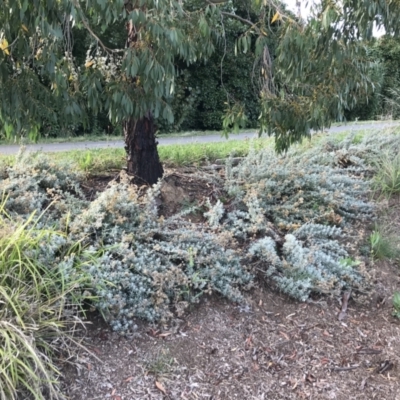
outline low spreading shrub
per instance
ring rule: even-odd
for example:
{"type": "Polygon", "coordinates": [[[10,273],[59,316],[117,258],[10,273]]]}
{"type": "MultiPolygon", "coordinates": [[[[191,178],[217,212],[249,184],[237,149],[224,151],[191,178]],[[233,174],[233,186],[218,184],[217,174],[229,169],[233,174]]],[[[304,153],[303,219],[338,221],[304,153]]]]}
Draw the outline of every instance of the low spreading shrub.
{"type": "MultiPolygon", "coordinates": [[[[72,246],[79,242],[82,249],[79,254],[71,254],[59,263],[59,267],[65,277],[75,279],[76,265],[83,269],[79,272],[90,275],[90,293],[99,299],[92,300],[115,330],[125,332],[133,327],[133,316],[152,321],[168,318],[173,310],[181,312],[189,303],[196,301],[202,293],[217,292],[235,301],[243,299],[238,288],[251,283],[252,277],[241,264],[241,255],[231,249],[226,249],[222,240],[212,232],[199,230],[196,226],[178,216],[168,219],[159,218],[156,198],[160,186],[148,190],[146,196],[140,198],[138,190],[125,179],[111,185],[92,202],[86,201],[79,187],[80,175],[70,170],[70,166],[52,164],[42,155],[23,154],[19,155],[16,162],[1,172],[3,179],[0,183],[0,190],[6,191],[5,208],[10,215],[26,218],[30,211],[46,211],[39,222],[44,229],[49,226],[67,230],[68,234],[63,244],[72,246]]],[[[47,248],[43,262],[51,264],[56,256],[54,249],[47,248]]]]}
{"type": "Polygon", "coordinates": [[[339,144],[333,145],[329,141],[307,151],[295,149],[283,156],[278,156],[270,150],[253,151],[238,165],[233,167],[228,159],[226,170],[226,180],[225,187],[235,206],[233,211],[226,212],[219,201],[213,206],[208,203],[209,209],[205,215],[208,219],[210,227],[217,231],[229,231],[235,237],[249,243],[248,257],[261,261],[264,266],[264,274],[274,280],[282,291],[300,300],[306,300],[311,292],[326,293],[338,293],[343,289],[362,285],[363,275],[356,263],[350,265],[345,261],[350,257],[343,243],[345,238],[342,228],[356,220],[370,220],[374,214],[374,207],[367,199],[367,195],[370,190],[369,182],[363,178],[370,173],[370,166],[362,157],[367,146],[363,143],[363,151],[355,151],[350,139],[339,144]]]}
{"type": "MultiPolygon", "coordinates": [[[[0,190],[7,194],[4,207],[10,216],[26,219],[32,211],[46,212],[37,227],[61,229],[68,233],[62,240],[62,246],[71,246],[79,242],[80,251],[71,253],[58,263],[63,276],[73,281],[79,273],[89,277],[89,291],[95,298],[93,302],[116,331],[125,332],[134,328],[133,316],[152,321],[167,319],[173,311],[180,312],[204,293],[216,292],[236,301],[242,301],[241,289],[250,285],[253,279],[249,266],[254,261],[263,265],[265,275],[273,279],[281,290],[298,299],[305,300],[312,292],[336,293],[345,288],[361,285],[364,278],[358,262],[348,263],[352,256],[344,245],[347,226],[354,220],[370,220],[374,214],[374,206],[366,200],[370,187],[368,179],[374,172],[373,159],[379,150],[400,148],[398,135],[349,136],[338,142],[330,138],[309,149],[298,147],[281,157],[270,150],[252,150],[237,167],[227,162],[225,184],[228,200],[225,204],[208,202],[207,224],[192,224],[180,214],[167,219],[158,216],[158,198],[160,184],[142,194],[125,179],[111,185],[92,202],[86,200],[79,187],[80,175],[72,170],[70,165],[58,165],[39,155],[20,154],[14,164],[0,168],[0,190]]],[[[59,248],[58,243],[53,250],[48,250],[41,263],[52,265],[59,248]]]]}
{"type": "Polygon", "coordinates": [[[256,257],[265,263],[265,274],[273,279],[282,291],[299,300],[305,301],[313,291],[328,294],[338,294],[343,289],[347,289],[351,287],[357,287],[363,280],[362,274],[346,262],[349,257],[345,249],[333,238],[338,237],[342,234],[340,229],[324,225],[306,224],[292,233],[285,235],[283,244],[279,256],[276,242],[268,236],[254,242],[249,249],[249,254],[256,257]]]}
{"type": "Polygon", "coordinates": [[[84,236],[93,254],[97,254],[95,262],[86,269],[91,275],[95,295],[99,297],[97,306],[116,331],[126,332],[134,326],[133,317],[138,317],[151,321],[169,318],[173,310],[182,311],[186,305],[196,300],[202,293],[218,292],[230,299],[240,301],[242,297],[237,287],[251,283],[252,277],[241,264],[241,255],[232,250],[224,249],[218,237],[212,233],[204,231],[177,216],[165,220],[158,217],[156,202],[159,186],[149,190],[143,200],[139,197],[137,189],[126,180],[120,183],[112,185],[102,193],[70,225],[71,233],[76,239],[84,236]]]}
{"type": "Polygon", "coordinates": [[[12,165],[7,165],[0,169],[0,192],[6,194],[4,206],[6,212],[26,218],[33,212],[40,213],[47,210],[38,224],[42,225],[51,225],[62,226],[70,213],[74,213],[86,206],[83,193],[80,189],[79,183],[83,176],[67,163],[56,163],[44,154],[20,151],[12,165]]]}
{"type": "Polygon", "coordinates": [[[263,215],[267,220],[272,222],[281,229],[290,230],[298,228],[304,223],[311,222],[335,221],[339,224],[346,219],[362,219],[370,217],[373,211],[373,206],[363,199],[369,188],[369,184],[359,176],[362,171],[358,168],[343,168],[332,166],[332,156],[328,154],[322,154],[315,156],[307,152],[303,154],[289,154],[283,157],[277,157],[272,151],[253,152],[239,165],[235,167],[227,166],[226,190],[236,198],[240,208],[245,207],[254,225],[255,220],[263,215]]]}

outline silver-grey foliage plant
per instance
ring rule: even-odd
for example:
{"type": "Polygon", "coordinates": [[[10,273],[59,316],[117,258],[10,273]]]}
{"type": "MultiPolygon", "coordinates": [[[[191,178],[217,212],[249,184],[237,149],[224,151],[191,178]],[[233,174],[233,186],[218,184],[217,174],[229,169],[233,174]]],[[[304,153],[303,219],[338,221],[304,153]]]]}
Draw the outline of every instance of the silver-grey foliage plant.
{"type": "Polygon", "coordinates": [[[48,254],[51,259],[46,265],[54,266],[54,261],[62,252],[62,248],[72,243],[78,243],[84,250],[67,256],[57,264],[66,278],[74,276],[74,266],[78,265],[85,277],[86,286],[96,306],[116,331],[126,332],[134,327],[134,316],[151,321],[167,319],[173,312],[182,312],[189,303],[198,301],[200,294],[216,292],[234,301],[243,301],[239,287],[251,285],[252,275],[243,267],[240,253],[226,247],[224,242],[209,229],[201,229],[178,215],[166,220],[158,215],[156,198],[160,186],[149,189],[144,197],[139,196],[138,190],[123,176],[120,183],[114,182],[92,202],[87,201],[79,187],[80,176],[71,171],[68,165],[56,165],[43,155],[23,153],[17,157],[15,164],[1,169],[0,190],[6,194],[4,209],[11,218],[27,218],[32,211],[42,212],[46,210],[38,227],[52,226],[63,232],[61,236],[54,235],[55,244],[49,243],[42,254],[48,254]]]}
{"type": "Polygon", "coordinates": [[[270,150],[253,151],[236,167],[227,162],[225,188],[231,199],[229,210],[219,201],[213,205],[208,201],[205,216],[209,223],[193,224],[181,215],[164,218],[159,216],[157,202],[160,184],[141,195],[125,178],[111,184],[90,203],[78,185],[82,177],[68,166],[51,162],[47,157],[22,152],[13,165],[0,167],[0,186],[4,199],[4,210],[10,218],[25,219],[34,211],[44,213],[36,228],[52,226],[60,231],[60,236],[53,235],[55,242],[41,252],[43,261],[53,268],[56,263],[67,279],[79,273],[84,275],[85,286],[77,289],[94,295],[93,303],[117,331],[126,332],[134,327],[133,316],[152,321],[167,319],[174,312],[182,312],[189,303],[197,301],[203,293],[217,292],[235,301],[243,301],[241,289],[252,286],[253,278],[251,267],[254,263],[262,268],[266,276],[273,280],[282,291],[299,300],[306,300],[311,293],[337,293],[342,289],[362,285],[364,276],[355,262],[346,262],[351,259],[343,243],[347,226],[352,220],[367,220],[374,216],[374,207],[365,199],[370,187],[367,178],[371,175],[376,148],[399,149],[399,135],[370,136],[360,140],[353,135],[338,143],[329,139],[318,147],[305,152],[293,150],[284,156],[278,156],[270,150]],[[77,251],[66,254],[62,249],[77,243],[77,251]]]}
{"type": "Polygon", "coordinates": [[[308,151],[294,149],[283,156],[278,156],[271,150],[253,151],[238,165],[234,167],[227,160],[225,188],[237,206],[233,211],[221,213],[220,205],[210,206],[206,216],[216,230],[215,221],[219,221],[219,230],[232,232],[233,236],[249,244],[247,255],[251,261],[260,261],[266,276],[273,280],[282,291],[299,300],[306,300],[312,292],[325,293],[338,293],[343,289],[363,285],[363,275],[355,263],[345,262],[351,258],[344,245],[345,234],[342,228],[355,220],[368,220],[374,217],[374,207],[366,198],[371,186],[367,178],[372,173],[371,161],[378,148],[399,147],[399,136],[368,136],[359,142],[354,133],[338,144],[329,139],[308,151]]]}

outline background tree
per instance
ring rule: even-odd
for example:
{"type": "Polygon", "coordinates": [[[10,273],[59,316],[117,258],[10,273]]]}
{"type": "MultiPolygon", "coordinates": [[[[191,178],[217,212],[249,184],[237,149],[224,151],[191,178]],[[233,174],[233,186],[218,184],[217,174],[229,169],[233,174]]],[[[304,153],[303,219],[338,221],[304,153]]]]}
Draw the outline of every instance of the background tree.
{"type": "Polygon", "coordinates": [[[400,38],[395,38],[389,35],[385,35],[377,40],[373,47],[374,53],[381,64],[382,74],[381,73],[382,80],[379,93],[380,107],[378,113],[384,116],[389,116],[393,118],[400,118],[400,38]]]}
{"type": "Polygon", "coordinates": [[[384,35],[366,44],[367,52],[369,58],[372,66],[369,73],[373,86],[364,99],[360,97],[356,107],[345,112],[346,119],[351,120],[359,119],[364,120],[368,120],[380,118],[392,118],[397,119],[400,115],[400,38],[389,35],[384,35]]]}

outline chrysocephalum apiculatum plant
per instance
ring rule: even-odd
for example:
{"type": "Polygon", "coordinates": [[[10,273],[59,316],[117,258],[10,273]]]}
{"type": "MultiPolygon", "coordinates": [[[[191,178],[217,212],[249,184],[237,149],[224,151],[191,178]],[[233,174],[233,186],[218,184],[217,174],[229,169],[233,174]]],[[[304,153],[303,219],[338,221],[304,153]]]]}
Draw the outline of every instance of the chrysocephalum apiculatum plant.
{"type": "Polygon", "coordinates": [[[338,143],[330,137],[309,150],[293,149],[284,156],[278,156],[269,150],[253,151],[236,168],[227,160],[225,188],[237,204],[233,211],[225,212],[219,203],[210,206],[206,215],[213,230],[228,230],[237,238],[250,242],[247,256],[252,260],[263,261],[266,275],[275,281],[280,289],[291,296],[301,300],[307,299],[311,292],[336,293],[343,289],[361,285],[364,281],[359,261],[350,264],[345,261],[351,259],[344,245],[344,228],[353,221],[368,220],[374,217],[374,206],[366,199],[371,187],[368,179],[374,173],[373,160],[379,150],[390,149],[394,153],[400,144],[400,136],[391,134],[378,135],[370,134],[356,140],[356,134],[351,134],[338,143]]]}
{"type": "Polygon", "coordinates": [[[243,300],[238,287],[251,283],[252,277],[241,264],[241,255],[232,250],[224,249],[216,235],[201,229],[180,218],[164,219],[158,217],[155,197],[158,195],[159,186],[149,189],[145,197],[140,199],[136,188],[124,179],[121,183],[112,185],[84,210],[71,224],[71,235],[78,237],[83,234],[91,240],[91,247],[93,252],[101,251],[96,263],[91,265],[88,270],[93,278],[93,286],[99,299],[98,306],[116,331],[127,332],[134,325],[133,317],[140,317],[150,321],[169,318],[174,308],[181,310],[185,305],[197,300],[199,294],[215,291],[235,301],[243,300]]]}
{"type": "MultiPolygon", "coordinates": [[[[239,288],[251,284],[252,276],[241,264],[240,253],[226,247],[222,239],[208,229],[201,229],[177,215],[169,219],[159,218],[156,199],[160,185],[148,190],[145,196],[140,197],[137,188],[126,179],[122,178],[120,183],[113,183],[92,202],[86,200],[79,186],[80,176],[67,166],[55,164],[43,155],[20,154],[13,165],[3,168],[1,174],[0,189],[8,194],[4,207],[10,215],[27,218],[29,212],[46,210],[38,227],[56,226],[67,230],[68,235],[62,244],[77,243],[86,250],[70,255],[59,263],[66,277],[73,276],[74,264],[79,263],[82,273],[89,274],[91,293],[96,299],[92,300],[116,331],[125,332],[133,327],[133,317],[138,317],[151,321],[166,319],[175,311],[181,311],[191,302],[197,301],[202,293],[217,292],[235,301],[243,300],[239,288]]],[[[58,255],[53,252],[47,252],[53,261],[58,255]]],[[[57,241],[53,249],[60,247],[57,241]]]]}
{"type": "MultiPolygon", "coordinates": [[[[307,151],[293,150],[285,156],[277,156],[271,151],[252,152],[237,166],[227,165],[225,187],[231,199],[229,213],[220,201],[213,205],[208,201],[207,224],[193,224],[179,214],[165,220],[158,216],[157,199],[160,183],[142,196],[125,178],[112,184],[92,202],[86,200],[79,187],[80,176],[68,166],[59,165],[40,155],[21,154],[14,165],[0,168],[0,190],[8,195],[4,203],[5,211],[12,217],[27,219],[30,212],[48,209],[36,228],[57,227],[67,232],[62,244],[54,242],[54,252],[46,252],[52,260],[56,259],[59,247],[78,242],[83,250],[69,255],[58,263],[65,275],[75,279],[76,264],[88,278],[91,294],[96,296],[94,303],[116,331],[125,332],[134,327],[133,316],[152,321],[163,320],[195,301],[204,293],[216,292],[236,301],[243,300],[241,289],[252,284],[253,278],[247,267],[254,261],[261,262],[265,272],[283,291],[303,301],[313,292],[332,293],[362,284],[363,275],[356,263],[345,262],[351,258],[343,244],[346,224],[356,219],[369,219],[373,214],[373,206],[364,199],[370,187],[364,177],[373,174],[372,158],[377,148],[396,148],[399,143],[399,135],[374,135],[357,141],[350,137],[338,143],[331,139],[307,151]]],[[[43,257],[43,263],[52,261],[43,257]]]]}

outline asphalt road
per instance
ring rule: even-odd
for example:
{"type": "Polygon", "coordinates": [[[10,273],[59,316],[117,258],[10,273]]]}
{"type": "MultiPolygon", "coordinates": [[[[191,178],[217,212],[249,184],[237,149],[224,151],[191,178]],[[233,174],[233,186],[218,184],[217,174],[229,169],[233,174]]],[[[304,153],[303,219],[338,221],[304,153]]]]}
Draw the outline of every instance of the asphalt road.
{"type": "MultiPolygon", "coordinates": [[[[36,144],[26,145],[26,149],[33,151],[55,152],[75,150],[111,148],[121,148],[125,145],[122,140],[114,141],[82,142],[36,144]]],[[[224,138],[219,135],[213,135],[186,137],[165,137],[158,139],[160,145],[168,145],[194,143],[204,143],[221,142],[227,140],[237,140],[258,137],[254,132],[249,132],[247,133],[231,134],[228,139],[224,138]]],[[[350,125],[335,126],[329,129],[328,132],[334,133],[346,131],[369,130],[379,130],[393,127],[400,126],[400,121],[394,121],[396,122],[369,123],[350,125]]],[[[0,145],[0,155],[12,155],[17,153],[20,147],[19,145],[0,145]]]]}

